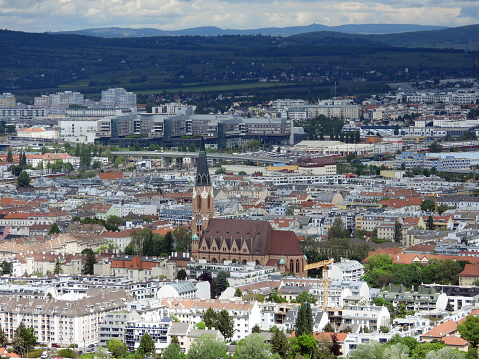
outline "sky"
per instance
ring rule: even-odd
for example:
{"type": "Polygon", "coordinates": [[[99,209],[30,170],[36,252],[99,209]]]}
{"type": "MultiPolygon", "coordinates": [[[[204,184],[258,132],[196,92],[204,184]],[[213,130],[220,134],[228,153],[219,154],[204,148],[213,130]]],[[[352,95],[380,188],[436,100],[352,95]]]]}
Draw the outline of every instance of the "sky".
{"type": "Polygon", "coordinates": [[[479,23],[479,0],[389,0],[367,1],[316,0],[157,0],[0,0],[0,28],[14,30],[31,32],[60,31],[107,27],[154,28],[165,30],[175,30],[203,26],[215,26],[225,29],[253,29],[267,27],[281,27],[316,24],[331,26],[347,24],[407,24],[453,26],[461,26],[479,23]]]}

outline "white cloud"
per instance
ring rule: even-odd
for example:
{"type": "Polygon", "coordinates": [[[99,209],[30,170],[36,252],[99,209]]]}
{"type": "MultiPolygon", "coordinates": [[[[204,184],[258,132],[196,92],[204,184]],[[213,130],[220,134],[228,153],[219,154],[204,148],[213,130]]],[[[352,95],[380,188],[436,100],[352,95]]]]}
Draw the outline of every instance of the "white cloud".
{"type": "Polygon", "coordinates": [[[416,0],[404,1],[398,0],[360,1],[292,0],[114,0],[0,0],[0,22],[3,28],[28,31],[71,30],[92,27],[153,27],[168,30],[200,26],[214,26],[241,29],[276,26],[280,27],[298,25],[307,25],[315,22],[331,26],[345,24],[374,23],[407,23],[429,25],[459,26],[468,24],[479,23],[479,2],[472,0],[416,0]]]}

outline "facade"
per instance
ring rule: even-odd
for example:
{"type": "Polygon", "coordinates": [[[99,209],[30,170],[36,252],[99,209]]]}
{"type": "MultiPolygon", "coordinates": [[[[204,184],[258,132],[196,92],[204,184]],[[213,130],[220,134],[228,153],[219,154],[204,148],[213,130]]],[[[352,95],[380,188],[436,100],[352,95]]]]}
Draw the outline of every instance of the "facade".
{"type": "Polygon", "coordinates": [[[101,92],[101,103],[104,104],[122,106],[136,106],[136,94],[129,92],[122,88],[116,88],[112,89],[105,90],[101,92]]]}
{"type": "Polygon", "coordinates": [[[390,315],[388,310],[385,306],[380,307],[372,306],[358,306],[349,306],[343,310],[342,315],[343,321],[343,325],[346,326],[359,325],[360,327],[364,327],[368,328],[370,332],[379,331],[379,328],[382,326],[389,328],[390,326],[390,315]]]}
{"type": "Polygon", "coordinates": [[[93,144],[95,139],[98,125],[98,120],[58,120],[59,134],[59,138],[65,141],[72,143],[88,143],[93,144]]]}
{"type": "Polygon", "coordinates": [[[98,342],[98,327],[108,312],[125,308],[125,302],[130,298],[125,291],[109,292],[103,290],[100,295],[84,298],[77,301],[67,301],[24,298],[17,297],[13,298],[0,298],[0,322],[10,343],[13,339],[14,333],[20,322],[24,322],[26,327],[33,327],[38,343],[57,343],[63,346],[67,346],[71,344],[76,344],[80,347],[98,342]]]}
{"type": "Polygon", "coordinates": [[[128,321],[141,319],[136,311],[124,311],[114,311],[110,312],[103,318],[103,322],[99,325],[98,330],[98,345],[106,347],[106,345],[110,339],[117,339],[125,343],[125,328],[128,321]]]}
{"type": "Polygon", "coordinates": [[[277,266],[282,273],[293,273],[297,275],[305,275],[304,268],[306,261],[297,237],[294,232],[290,231],[273,230],[269,222],[258,220],[213,219],[209,220],[208,226],[201,237],[192,241],[192,254],[196,260],[205,259],[209,262],[220,263],[228,260],[244,264],[251,261],[263,266],[277,266]]]}
{"type": "Polygon", "coordinates": [[[328,271],[328,277],[330,280],[345,281],[359,281],[364,274],[364,266],[356,260],[352,260],[345,258],[341,258],[341,262],[333,263],[328,271]]]}

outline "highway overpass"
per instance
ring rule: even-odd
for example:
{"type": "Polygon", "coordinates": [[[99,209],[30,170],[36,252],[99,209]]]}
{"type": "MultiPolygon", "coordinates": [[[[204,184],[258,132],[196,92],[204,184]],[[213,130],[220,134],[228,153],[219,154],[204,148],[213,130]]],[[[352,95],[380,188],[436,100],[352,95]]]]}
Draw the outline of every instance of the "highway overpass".
{"type": "MultiPolygon", "coordinates": [[[[213,161],[213,163],[224,161],[241,162],[251,161],[257,163],[268,165],[279,163],[283,163],[287,164],[291,163],[293,159],[271,157],[267,157],[252,155],[233,154],[217,153],[208,153],[207,157],[213,161]]],[[[112,156],[117,156],[145,158],[151,158],[153,157],[165,159],[174,158],[191,158],[194,162],[198,157],[198,152],[184,152],[166,151],[162,152],[158,151],[111,151],[112,156]]]]}

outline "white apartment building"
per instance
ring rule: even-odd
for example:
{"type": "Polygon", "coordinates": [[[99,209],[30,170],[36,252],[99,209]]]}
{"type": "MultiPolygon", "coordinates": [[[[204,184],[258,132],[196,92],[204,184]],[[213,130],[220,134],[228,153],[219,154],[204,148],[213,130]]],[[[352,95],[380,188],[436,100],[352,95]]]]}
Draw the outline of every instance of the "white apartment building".
{"type": "Polygon", "coordinates": [[[62,346],[68,346],[75,343],[80,347],[98,342],[98,327],[108,312],[125,308],[125,302],[129,299],[129,295],[124,291],[110,292],[102,289],[102,293],[96,296],[88,297],[75,301],[23,298],[19,297],[11,298],[0,298],[0,322],[9,341],[13,340],[14,333],[21,321],[28,327],[33,327],[38,342],[47,344],[56,343],[62,346]]]}
{"type": "Polygon", "coordinates": [[[127,204],[118,204],[113,206],[118,210],[119,214],[120,212],[120,217],[125,217],[131,214],[143,216],[150,215],[156,215],[157,213],[157,208],[155,205],[137,204],[125,203],[127,204]]]}
{"type": "Polygon", "coordinates": [[[347,258],[341,258],[341,262],[333,263],[328,271],[328,277],[330,280],[347,281],[359,281],[365,273],[364,266],[356,260],[351,260],[347,258]]]}
{"type": "Polygon", "coordinates": [[[344,325],[348,326],[357,324],[361,327],[367,327],[370,332],[379,331],[380,326],[384,326],[390,329],[390,314],[388,310],[385,306],[378,307],[374,306],[362,306],[356,305],[354,306],[349,306],[344,309],[342,315],[344,325]]]}
{"type": "Polygon", "coordinates": [[[72,143],[84,143],[93,144],[96,137],[96,133],[98,128],[98,120],[61,120],[58,122],[59,132],[59,139],[72,143]]]}
{"type": "Polygon", "coordinates": [[[136,94],[129,92],[122,88],[117,88],[111,89],[101,91],[101,103],[106,104],[122,106],[136,106],[136,94]]]}
{"type": "Polygon", "coordinates": [[[167,299],[162,301],[162,304],[166,305],[166,310],[169,316],[174,316],[183,322],[189,322],[193,324],[199,323],[202,319],[204,312],[210,307],[216,311],[227,310],[229,314],[234,317],[234,325],[235,331],[232,340],[237,341],[242,339],[249,335],[254,325],[261,323],[261,312],[257,303],[243,302],[233,302],[227,301],[190,299],[188,300],[171,300],[167,299]]]}

